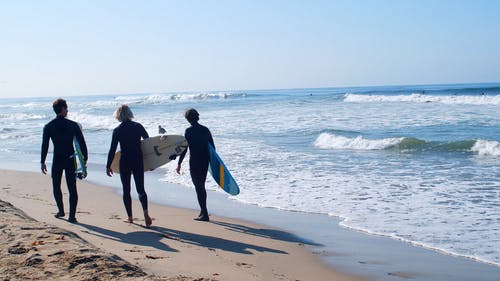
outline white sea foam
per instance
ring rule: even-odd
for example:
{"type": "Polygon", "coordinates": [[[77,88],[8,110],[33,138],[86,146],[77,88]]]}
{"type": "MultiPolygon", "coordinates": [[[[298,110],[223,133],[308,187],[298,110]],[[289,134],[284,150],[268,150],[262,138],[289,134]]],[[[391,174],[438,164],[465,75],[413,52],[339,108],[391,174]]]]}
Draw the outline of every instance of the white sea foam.
{"type": "Polygon", "coordinates": [[[175,93],[163,94],[141,95],[134,95],[118,96],[114,99],[116,102],[132,104],[162,104],[175,102],[179,101],[183,101],[204,100],[213,98],[224,99],[234,97],[243,97],[247,95],[244,93],[220,92],[215,93],[209,92],[211,93],[175,93]]]}
{"type": "Polygon", "coordinates": [[[403,102],[424,103],[435,102],[433,103],[454,104],[486,105],[500,105],[500,95],[489,96],[489,95],[470,96],[464,95],[436,95],[416,94],[416,93],[409,95],[366,95],[349,93],[344,95],[344,101],[347,102],[403,102]]]}
{"type": "Polygon", "coordinates": [[[361,136],[358,136],[354,138],[350,138],[326,133],[321,133],[317,138],[314,143],[315,146],[322,149],[342,149],[365,150],[381,150],[389,148],[394,146],[400,143],[404,138],[389,138],[374,140],[366,139],[361,136]]]}
{"type": "Polygon", "coordinates": [[[34,120],[38,120],[47,118],[47,116],[40,114],[19,113],[18,113],[15,113],[11,114],[0,114],[0,119],[4,120],[5,121],[19,121],[34,120]]]}
{"type": "Polygon", "coordinates": [[[45,106],[49,105],[50,107],[51,103],[50,102],[46,103],[40,102],[7,102],[5,103],[0,103],[0,108],[16,109],[17,108],[25,109],[40,108],[41,106],[45,106]]]}
{"type": "Polygon", "coordinates": [[[474,145],[471,149],[472,151],[484,156],[500,156],[500,142],[497,141],[483,140],[480,139],[476,141],[474,145]]]}
{"type": "Polygon", "coordinates": [[[81,124],[84,130],[111,130],[118,125],[117,121],[114,119],[112,115],[108,115],[102,116],[89,114],[78,112],[68,112],[68,118],[77,122],[81,124]]]}

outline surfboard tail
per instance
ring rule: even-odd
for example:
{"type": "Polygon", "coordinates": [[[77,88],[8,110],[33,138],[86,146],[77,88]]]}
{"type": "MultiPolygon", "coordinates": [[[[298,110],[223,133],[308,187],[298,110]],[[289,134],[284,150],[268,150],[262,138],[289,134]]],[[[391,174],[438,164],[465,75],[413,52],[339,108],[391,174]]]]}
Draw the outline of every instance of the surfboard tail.
{"type": "Polygon", "coordinates": [[[87,174],[87,170],[82,151],[79,143],[75,136],[73,140],[75,152],[73,158],[74,156],[75,166],[75,176],[80,179],[82,179],[86,178],[87,174]]]}
{"type": "Polygon", "coordinates": [[[211,144],[208,144],[210,158],[209,161],[209,171],[216,182],[219,186],[221,188],[226,192],[232,195],[236,195],[239,194],[240,190],[236,182],[223,162],[219,156],[215,151],[211,144]]]}

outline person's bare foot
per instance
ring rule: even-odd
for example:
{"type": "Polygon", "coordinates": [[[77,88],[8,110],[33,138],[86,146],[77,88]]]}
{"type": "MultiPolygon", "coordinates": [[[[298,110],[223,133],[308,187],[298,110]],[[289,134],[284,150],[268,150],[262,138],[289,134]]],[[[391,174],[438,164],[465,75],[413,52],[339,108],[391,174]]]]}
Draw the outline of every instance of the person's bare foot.
{"type": "Polygon", "coordinates": [[[147,227],[149,228],[152,224],[152,220],[147,211],[144,211],[145,222],[146,226],[147,227]]]}
{"type": "Polygon", "coordinates": [[[133,223],[133,217],[128,217],[128,218],[123,220],[124,222],[129,223],[133,223]]]}

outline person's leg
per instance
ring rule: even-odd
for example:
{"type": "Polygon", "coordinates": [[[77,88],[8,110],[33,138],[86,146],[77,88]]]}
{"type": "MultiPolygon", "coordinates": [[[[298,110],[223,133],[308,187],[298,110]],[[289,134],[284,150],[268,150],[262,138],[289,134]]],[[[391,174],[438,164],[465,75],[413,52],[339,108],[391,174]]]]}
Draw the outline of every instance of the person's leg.
{"type": "Polygon", "coordinates": [[[70,159],[66,162],[66,166],[64,168],[64,174],[66,177],[66,185],[68,186],[69,196],[69,214],[68,221],[71,222],[76,222],[76,206],[78,203],[78,193],[76,189],[76,180],[75,167],[76,163],[74,158],[71,159],[70,159]]]}
{"type": "Polygon", "coordinates": [[[134,168],[132,171],[136,188],[137,192],[139,196],[139,200],[142,206],[144,212],[148,210],[148,202],[147,195],[145,191],[144,180],[144,173],[143,168],[137,167],[139,168],[134,168]]]}
{"type": "Polygon", "coordinates": [[[131,170],[128,168],[124,167],[122,168],[123,164],[122,166],[120,162],[120,178],[122,183],[123,189],[123,201],[127,214],[128,217],[127,221],[131,223],[133,222],[132,209],[132,202],[130,193],[131,189],[131,170]]]}
{"type": "Polygon", "coordinates": [[[145,192],[144,179],[144,175],[143,166],[139,165],[132,170],[132,171],[137,192],[139,196],[139,200],[142,206],[144,214],[145,222],[146,226],[149,227],[152,223],[152,221],[148,213],[148,202],[147,193],[145,192]]]}
{"type": "Polygon", "coordinates": [[[61,182],[63,170],[63,167],[56,162],[52,163],[51,173],[53,189],[53,193],[56,204],[58,208],[58,213],[54,216],[58,218],[66,216],[65,215],[64,210],[63,200],[62,199],[61,182]]]}
{"type": "Polygon", "coordinates": [[[195,187],[195,189],[197,196],[198,201],[201,210],[200,215],[197,219],[197,220],[208,221],[209,219],[206,200],[207,202],[207,195],[205,187],[205,183],[207,174],[207,169],[206,169],[200,168],[202,169],[191,169],[191,175],[192,181],[195,187]]]}

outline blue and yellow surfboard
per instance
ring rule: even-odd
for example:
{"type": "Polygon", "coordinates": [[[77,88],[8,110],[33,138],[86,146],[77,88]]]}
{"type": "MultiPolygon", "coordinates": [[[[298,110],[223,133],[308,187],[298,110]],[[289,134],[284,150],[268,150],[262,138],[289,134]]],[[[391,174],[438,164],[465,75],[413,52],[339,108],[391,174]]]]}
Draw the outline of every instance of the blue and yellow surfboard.
{"type": "Polygon", "coordinates": [[[209,171],[212,176],[217,183],[223,190],[232,195],[236,195],[239,194],[240,190],[237,183],[231,175],[229,171],[211,144],[208,144],[210,158],[209,167],[209,171]]]}

